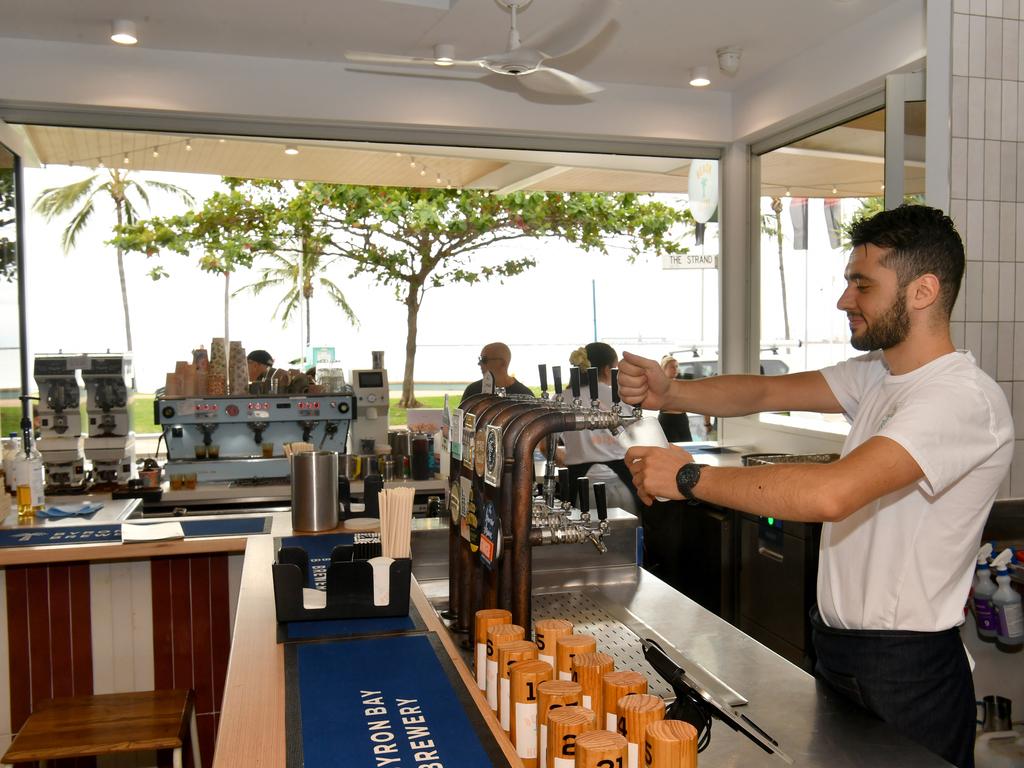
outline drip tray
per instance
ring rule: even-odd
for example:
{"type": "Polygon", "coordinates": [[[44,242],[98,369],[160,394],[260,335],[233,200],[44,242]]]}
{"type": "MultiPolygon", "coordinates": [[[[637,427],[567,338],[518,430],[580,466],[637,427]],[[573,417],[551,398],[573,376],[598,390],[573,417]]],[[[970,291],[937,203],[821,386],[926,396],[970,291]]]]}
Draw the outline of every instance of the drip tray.
{"type": "Polygon", "coordinates": [[[643,656],[639,638],[623,624],[605,611],[597,602],[578,592],[535,594],[532,603],[534,620],[542,618],[558,618],[573,622],[575,633],[590,635],[596,639],[599,651],[613,657],[616,671],[627,670],[639,672],[647,678],[650,692],[670,702],[676,698],[671,688],[646,661],[643,656]]]}

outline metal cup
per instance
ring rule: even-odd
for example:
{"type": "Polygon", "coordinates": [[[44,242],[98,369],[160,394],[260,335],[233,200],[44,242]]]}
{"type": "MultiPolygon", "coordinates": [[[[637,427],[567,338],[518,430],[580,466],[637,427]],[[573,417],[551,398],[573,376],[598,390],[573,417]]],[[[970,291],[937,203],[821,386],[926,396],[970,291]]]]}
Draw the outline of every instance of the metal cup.
{"type": "Polygon", "coordinates": [[[982,726],[983,732],[1006,731],[1012,730],[1012,700],[1001,696],[987,695],[980,701],[976,701],[976,705],[983,713],[982,718],[976,721],[982,726]]]}
{"type": "Polygon", "coordinates": [[[291,497],[293,530],[311,532],[331,530],[337,527],[339,515],[338,498],[338,453],[324,451],[297,453],[291,456],[291,497]]]}
{"type": "Polygon", "coordinates": [[[393,457],[389,456],[382,456],[379,460],[379,467],[382,478],[385,482],[392,481],[395,479],[395,461],[393,457]]]}

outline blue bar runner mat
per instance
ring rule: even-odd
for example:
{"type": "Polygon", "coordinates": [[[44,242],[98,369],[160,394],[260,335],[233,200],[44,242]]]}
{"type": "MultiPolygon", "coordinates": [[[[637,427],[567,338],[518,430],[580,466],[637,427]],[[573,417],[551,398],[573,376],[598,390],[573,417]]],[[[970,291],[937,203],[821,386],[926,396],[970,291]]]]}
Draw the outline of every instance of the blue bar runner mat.
{"type": "MultiPolygon", "coordinates": [[[[414,605],[410,604],[410,615],[405,617],[393,617],[286,622],[278,625],[278,642],[311,639],[337,638],[368,635],[392,634],[413,631],[426,631],[426,625],[414,605]]],[[[277,541],[278,546],[300,547],[306,550],[310,560],[310,576],[307,587],[325,589],[326,572],[334,546],[354,544],[358,537],[363,538],[367,534],[327,534],[283,537],[277,541]]]]}
{"type": "MultiPolygon", "coordinates": [[[[98,543],[121,543],[121,523],[90,526],[65,526],[57,527],[0,529],[0,547],[39,546],[98,543]]],[[[268,516],[203,520],[180,520],[185,538],[264,534],[270,533],[272,519],[268,516]]]]}
{"type": "Polygon", "coordinates": [[[466,768],[487,768],[510,765],[436,635],[432,634],[291,644],[285,647],[286,723],[287,768],[367,768],[438,765],[466,768]]]}

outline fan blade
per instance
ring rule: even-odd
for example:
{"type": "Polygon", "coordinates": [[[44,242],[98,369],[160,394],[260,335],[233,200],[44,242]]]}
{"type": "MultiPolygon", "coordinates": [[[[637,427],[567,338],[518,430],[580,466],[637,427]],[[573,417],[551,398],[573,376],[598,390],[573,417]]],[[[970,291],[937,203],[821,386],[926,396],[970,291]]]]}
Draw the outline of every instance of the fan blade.
{"type": "Polygon", "coordinates": [[[522,42],[522,47],[535,49],[543,53],[546,58],[557,58],[570,54],[592,41],[606,27],[618,5],[617,0],[594,0],[577,15],[567,21],[559,27],[542,31],[522,42]]]}
{"type": "Polygon", "coordinates": [[[481,67],[484,63],[480,60],[455,60],[445,66],[437,65],[434,57],[418,57],[349,50],[345,52],[344,56],[349,61],[361,63],[408,66],[428,66],[435,67],[440,70],[456,67],[481,67]]]}
{"type": "Polygon", "coordinates": [[[539,92],[558,95],[571,95],[586,96],[605,90],[601,86],[564,71],[542,65],[532,72],[527,73],[517,76],[516,80],[526,88],[539,92]]]}

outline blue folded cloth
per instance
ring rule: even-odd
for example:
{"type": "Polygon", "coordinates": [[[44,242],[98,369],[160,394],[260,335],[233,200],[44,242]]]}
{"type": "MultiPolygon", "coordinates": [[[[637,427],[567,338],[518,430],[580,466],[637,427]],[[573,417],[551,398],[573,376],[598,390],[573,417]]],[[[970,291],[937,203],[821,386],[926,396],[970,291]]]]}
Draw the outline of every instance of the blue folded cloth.
{"type": "Polygon", "coordinates": [[[81,502],[50,507],[37,513],[39,517],[55,519],[71,517],[85,517],[90,516],[103,507],[103,504],[98,502],[81,502]]]}

